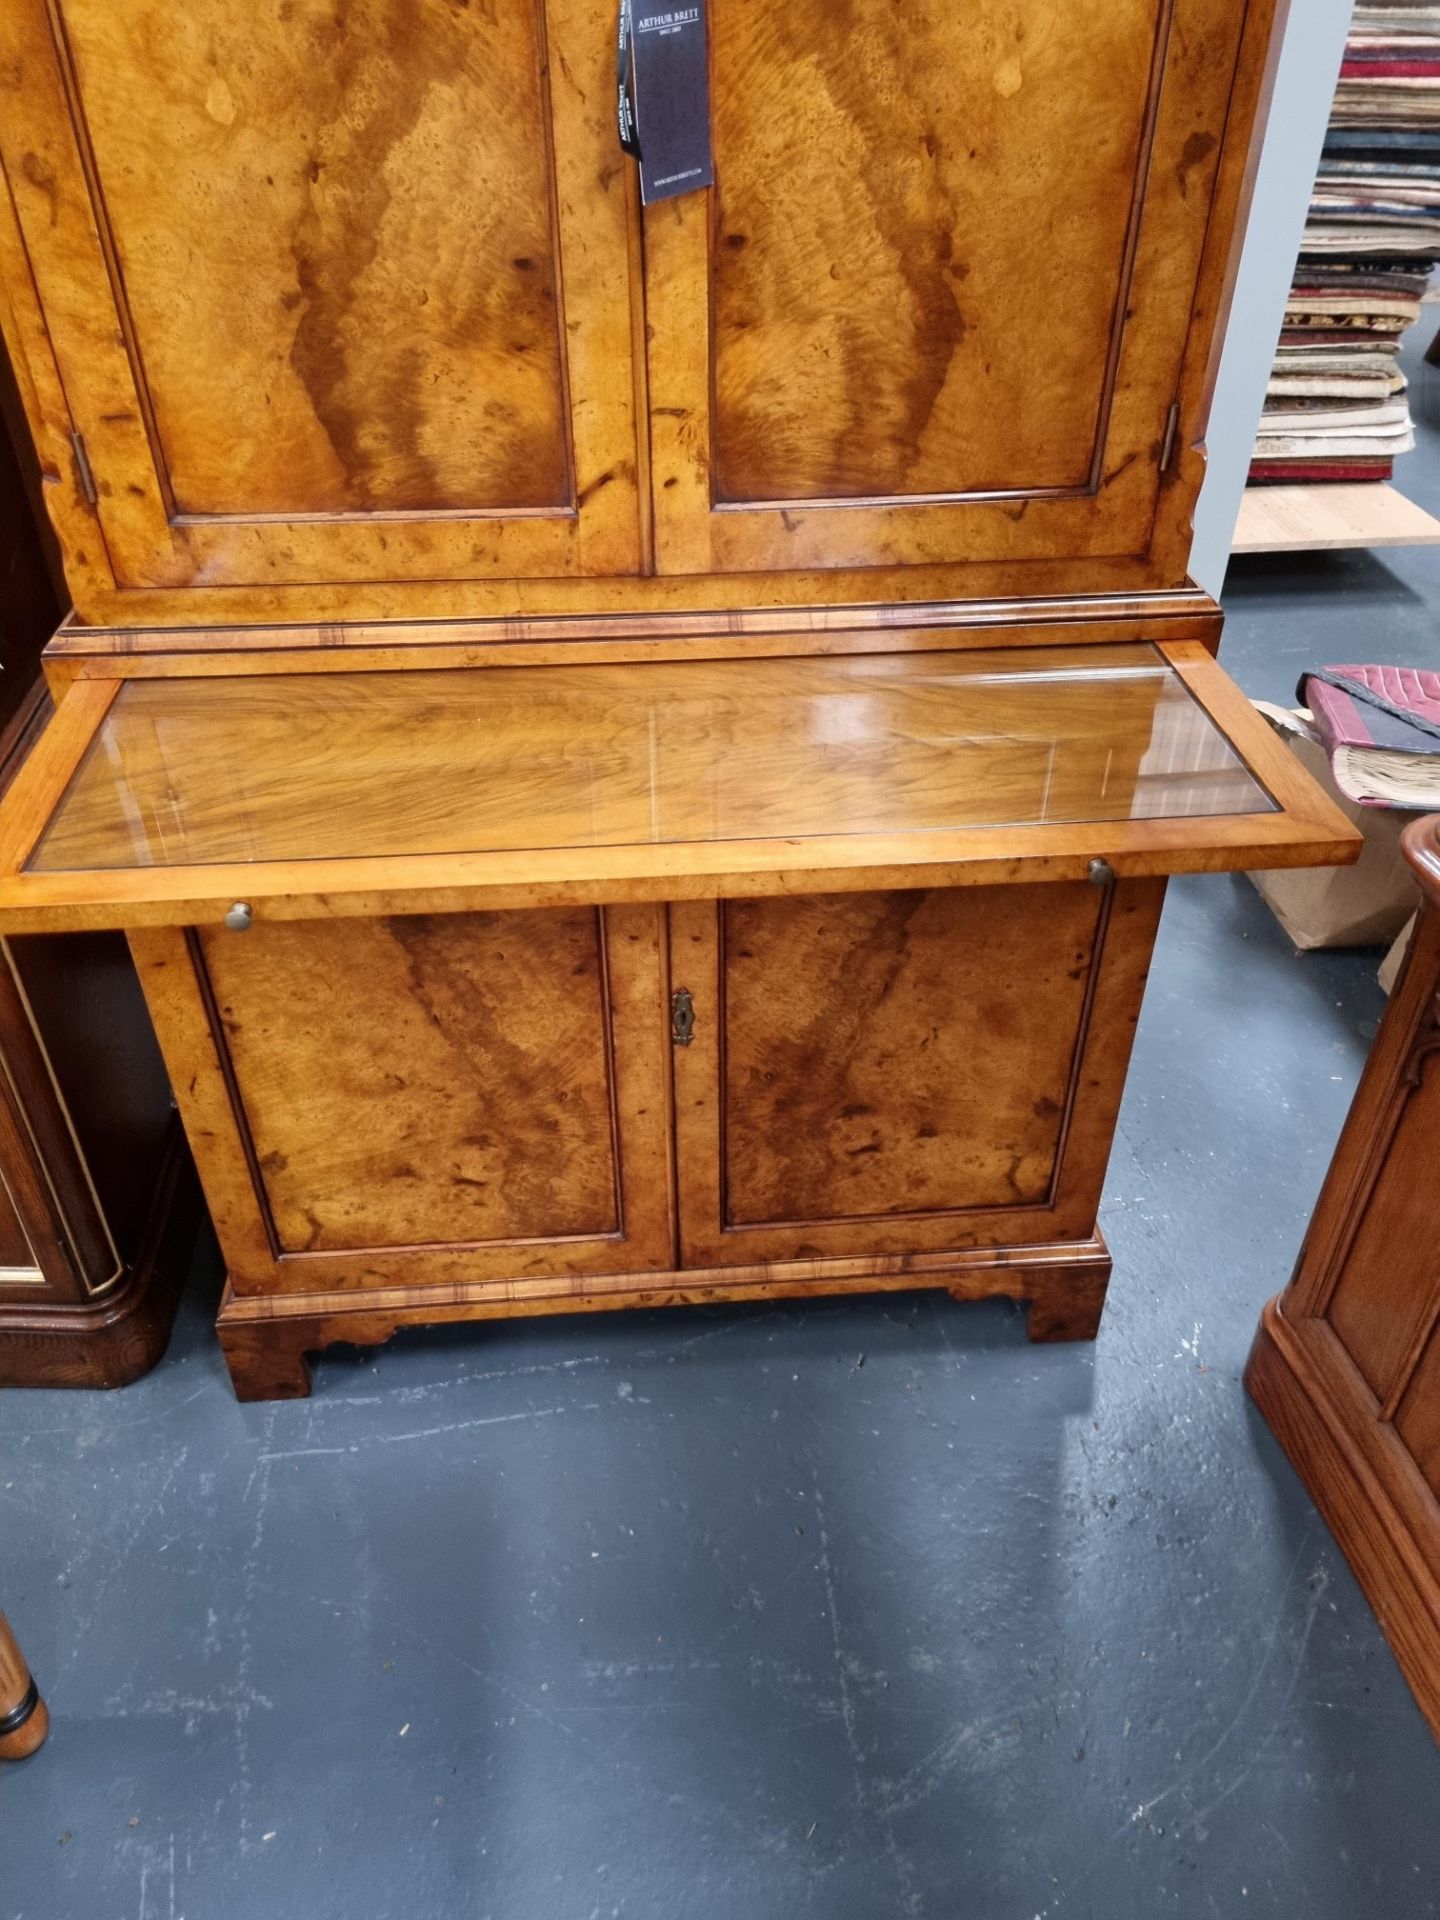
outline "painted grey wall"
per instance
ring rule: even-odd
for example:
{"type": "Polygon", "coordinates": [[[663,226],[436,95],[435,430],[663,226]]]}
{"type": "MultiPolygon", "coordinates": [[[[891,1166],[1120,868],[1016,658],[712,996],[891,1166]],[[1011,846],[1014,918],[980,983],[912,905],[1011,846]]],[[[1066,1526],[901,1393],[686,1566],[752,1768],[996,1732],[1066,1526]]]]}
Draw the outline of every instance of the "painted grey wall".
{"type": "Polygon", "coordinates": [[[1329,114],[1352,8],[1351,0],[1292,0],[1246,235],[1207,431],[1208,467],[1196,512],[1190,571],[1198,583],[1217,596],[1222,587],[1252,447],[1329,114]]]}

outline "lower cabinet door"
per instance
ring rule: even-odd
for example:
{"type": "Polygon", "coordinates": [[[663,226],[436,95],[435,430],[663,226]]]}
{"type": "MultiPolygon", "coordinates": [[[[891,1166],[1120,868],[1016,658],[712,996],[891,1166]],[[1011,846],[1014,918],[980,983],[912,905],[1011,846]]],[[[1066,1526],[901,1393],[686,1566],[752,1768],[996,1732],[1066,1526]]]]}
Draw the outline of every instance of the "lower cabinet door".
{"type": "Polygon", "coordinates": [[[265,922],[243,931],[155,929],[130,938],[237,1294],[671,1268],[673,1263],[661,908],[588,908],[265,922]]]}
{"type": "Polygon", "coordinates": [[[692,1036],[674,1050],[681,1257],[687,1267],[1009,1246],[1091,1236],[1165,882],[1141,879],[1103,888],[1086,882],[742,900],[671,907],[671,987],[693,1007],[692,1036]]]}

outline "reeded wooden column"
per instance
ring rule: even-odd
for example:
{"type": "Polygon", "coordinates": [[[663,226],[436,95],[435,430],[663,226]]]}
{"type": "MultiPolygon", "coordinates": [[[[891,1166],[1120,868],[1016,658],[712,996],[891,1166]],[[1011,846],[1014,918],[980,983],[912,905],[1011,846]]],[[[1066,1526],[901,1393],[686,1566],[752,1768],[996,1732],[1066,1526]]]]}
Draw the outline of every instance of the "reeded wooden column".
{"type": "Polygon", "coordinates": [[[1440,816],[1409,827],[1403,845],[1426,900],[1406,960],[1365,1070],[1290,1284],[1265,1310],[1247,1370],[1247,1385],[1342,1546],[1428,1721],[1440,1740],[1440,816]]]}
{"type": "Polygon", "coordinates": [[[12,1761],[26,1758],[43,1744],[49,1729],[49,1714],[4,1615],[0,1613],[0,1760],[12,1761]]]}

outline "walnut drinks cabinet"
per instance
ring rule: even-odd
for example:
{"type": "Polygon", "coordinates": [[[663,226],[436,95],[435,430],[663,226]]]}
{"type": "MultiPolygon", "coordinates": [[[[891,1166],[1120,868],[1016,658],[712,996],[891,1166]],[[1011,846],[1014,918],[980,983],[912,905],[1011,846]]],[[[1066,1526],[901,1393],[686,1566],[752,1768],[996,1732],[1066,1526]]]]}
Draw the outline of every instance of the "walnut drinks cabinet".
{"type": "Polygon", "coordinates": [[[46,654],[60,709],[5,804],[0,929],[127,932],[230,1270],[220,1334],[242,1395],[305,1392],[307,1351],[419,1321],[924,1285],[1028,1300],[1036,1338],[1093,1335],[1109,1269],[1096,1209],[1167,874],[1346,860],[1359,843],[1214,664],[1220,613],[1184,576],[1209,381],[1272,36],[1270,0],[978,0],[971,6],[709,0],[714,188],[643,209],[613,126],[614,7],[589,0],[351,0],[239,10],[212,0],[10,0],[0,16],[0,303],[77,608],[46,654]]]}

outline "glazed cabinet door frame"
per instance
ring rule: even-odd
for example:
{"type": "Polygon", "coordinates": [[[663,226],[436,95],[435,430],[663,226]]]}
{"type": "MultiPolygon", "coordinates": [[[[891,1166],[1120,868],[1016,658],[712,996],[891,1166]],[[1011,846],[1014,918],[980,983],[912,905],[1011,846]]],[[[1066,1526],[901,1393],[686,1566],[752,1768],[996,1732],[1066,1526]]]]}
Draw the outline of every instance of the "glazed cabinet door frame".
{"type": "Polygon", "coordinates": [[[1122,879],[1186,872],[1351,862],[1361,839],[1200,643],[1170,641],[1155,650],[1219,731],[1273,804],[1264,812],[976,826],[943,831],[786,833],[748,839],[709,838],[469,852],[342,855],[70,871],[36,868],[31,859],[128,680],[119,661],[112,677],[82,677],[71,687],[0,808],[0,925],[7,932],[216,924],[235,901],[250,902],[258,921],[601,903],[665,902],[803,892],[863,891],[1085,879],[1094,858],[1105,858],[1122,879]]]}
{"type": "MultiPolygon", "coordinates": [[[[75,596],[84,612],[90,573],[122,590],[614,575],[643,570],[632,357],[632,189],[589,81],[611,56],[613,13],[599,0],[533,0],[533,108],[545,129],[546,199],[531,191],[522,211],[548,228],[551,250],[492,263],[509,277],[500,307],[486,312],[458,219],[459,246],[424,241],[426,196],[463,191],[426,173],[463,145],[455,120],[468,104],[477,123],[505,119],[478,111],[481,64],[452,90],[439,128],[422,126],[423,98],[410,102],[411,124],[390,126],[407,43],[389,43],[381,14],[350,29],[375,66],[348,84],[373,120],[374,152],[342,150],[332,191],[319,152],[307,178],[267,179],[245,116],[264,111],[265,77],[212,50],[206,75],[204,13],[184,25],[193,64],[172,57],[154,83],[180,89],[197,150],[194,189],[204,200],[207,152],[233,154],[228,192],[254,197],[256,245],[287,242],[265,196],[292,198],[290,288],[236,288],[236,305],[274,295],[280,309],[252,348],[318,471],[331,460],[329,491],[355,494],[357,472],[375,479],[337,508],[213,501],[191,512],[172,486],[159,416],[166,408],[206,470],[225,475],[224,447],[203,450],[209,396],[205,361],[170,345],[162,409],[147,378],[146,354],[166,359],[162,331],[179,325],[158,292],[177,272],[163,202],[143,218],[146,186],[113,99],[101,140],[98,109],[107,53],[122,75],[139,63],[125,6],[90,12],[83,47],[67,23],[67,0],[10,0],[0,13],[0,158],[11,203],[0,212],[0,268],[12,286],[8,324],[54,354],[63,394],[29,393],[32,414],[60,404],[76,436],[61,469],[94,511],[88,540],[82,506],[63,509],[75,596]],[[524,441],[529,423],[514,416],[512,378],[544,408],[560,441],[535,504],[468,506],[462,466],[503,489],[505,469],[480,447],[479,417],[524,441]],[[407,299],[418,316],[430,300],[454,304],[413,357],[374,349],[375,311],[407,299]],[[127,247],[143,241],[151,279],[142,323],[127,276],[127,247]],[[398,225],[391,258],[374,232],[383,217],[398,225]],[[505,331],[524,304],[529,334],[516,345],[505,331]],[[24,309],[31,276],[44,313],[24,309]],[[465,443],[457,446],[456,410],[466,410],[465,443]],[[352,350],[370,374],[345,375],[352,350]],[[537,349],[552,371],[532,375],[537,349]],[[475,384],[491,381],[479,413],[475,384]]],[[[286,488],[287,456],[256,445],[257,492],[286,488]]],[[[339,114],[316,133],[316,145],[367,138],[339,114]]],[[[455,14],[459,33],[485,31],[479,10],[455,14]]],[[[242,340],[263,322],[237,313],[242,340]]]]}
{"type": "MultiPolygon", "coordinates": [[[[599,959],[598,988],[615,1224],[612,1230],[437,1239],[378,1246],[288,1246],[277,1184],[286,1170],[283,1153],[263,1151],[243,1055],[241,1029],[272,1023],[270,1051],[308,1042],[304,1008],[257,1000],[255,992],[234,1006],[221,1005],[202,941],[254,938],[173,928],[132,931],[129,939],[236,1295],[297,1294],[493,1282],[504,1299],[506,1281],[672,1268],[674,1254],[660,911],[638,907],[593,910],[599,959]]],[[[462,1129],[477,1122],[463,1102],[464,1084],[406,1095],[398,1057],[380,1062],[389,1071],[371,1076],[368,1106],[354,1098],[355,1057],[332,1063],[348,1130],[379,1126],[391,1162],[413,1150],[403,1124],[404,1102],[438,1111],[443,1147],[466,1145],[462,1129]]],[[[421,1017],[463,1058],[468,1044],[463,976],[444,986],[449,1012],[438,1011],[416,985],[421,1017]]],[[[443,1211],[444,1171],[394,1164],[394,1180],[429,1179],[429,1219],[443,1211]]],[[[552,1110],[564,1061],[547,1061],[542,1051],[531,1067],[552,1078],[539,1097],[552,1110]]],[[[505,1103],[500,1100],[479,1118],[486,1136],[506,1133],[505,1103]]],[[[535,1169],[539,1179],[564,1177],[563,1151],[535,1169]]],[[[287,1208],[320,1222],[303,1187],[287,1208]]],[[[356,924],[308,922],[288,931],[303,938],[307,928],[356,924]]],[[[457,1169],[452,1177],[457,1189],[479,1185],[457,1169]]],[[[496,1057],[514,1053],[502,1033],[496,1057]]],[[[424,920],[408,917],[400,924],[424,931],[424,920]]],[[[454,1202],[457,1220],[465,1213],[467,1195],[454,1202]]],[[[534,927],[544,915],[516,916],[534,927]]],[[[516,1084],[517,1102],[531,1089],[516,1084]]]]}
{"type": "MultiPolygon", "coordinates": [[[[994,893],[835,896],[832,901],[737,903],[763,932],[767,911],[813,918],[813,909],[896,905],[903,921],[913,905],[949,899],[961,917],[983,921],[986,901],[1038,923],[1045,996],[1030,1009],[1010,1004],[999,1065],[1018,1077],[1003,1093],[1035,1097],[1020,1065],[1031,1037],[1058,1017],[1063,1021],[1064,1084],[1042,1097],[1029,1130],[1054,1142],[1042,1189],[1004,1204],[942,1200],[907,1207],[904,1190],[924,1159],[926,1183],[965,1181],[959,1162],[974,1147],[1005,1159],[977,1112],[969,1128],[940,1139],[936,1156],[914,1123],[928,1108],[913,1098],[906,1048],[920,1060],[932,1044],[964,1054],[964,1024],[985,1014],[985,980],[968,972],[964,935],[925,958],[932,977],[911,1011],[885,1021],[885,1045],[901,1039],[888,1070],[873,1056],[862,1079],[852,1072],[855,1056],[875,1053],[874,1032],[848,1032],[843,1005],[828,1006],[816,1006],[803,954],[814,927],[801,927],[794,967],[763,1014],[770,1038],[734,1030],[727,988],[735,958],[726,930],[732,903],[687,903],[670,909],[672,994],[684,993],[694,1023],[690,1040],[675,1047],[675,1116],[681,1264],[696,1267],[875,1254],[896,1255],[1091,1240],[1166,883],[1162,877],[1098,887],[1079,881],[1065,890],[1081,948],[1066,961],[1061,941],[1044,942],[1045,915],[1060,890],[1052,883],[994,893]],[[757,1150],[790,1165],[760,1169],[761,1183],[799,1195],[806,1184],[805,1139],[824,1138],[825,1185],[835,1190],[849,1155],[876,1155],[897,1203],[824,1218],[737,1219],[731,1112],[743,1132],[747,1105],[771,1136],[757,1150]],[[875,1105],[845,1102],[858,1087],[875,1105]],[[950,1006],[937,985],[954,980],[950,1006]],[[802,1058],[807,1043],[826,1061],[802,1058]]],[[[868,1002],[877,1008],[910,991],[903,934],[881,966],[868,1002]]],[[[945,1088],[932,1085],[928,1109],[939,1112],[945,1088]]],[[[753,1139],[747,1157],[753,1182],[757,1149],[753,1139]]],[[[855,978],[848,965],[835,978],[855,978]]]]}

